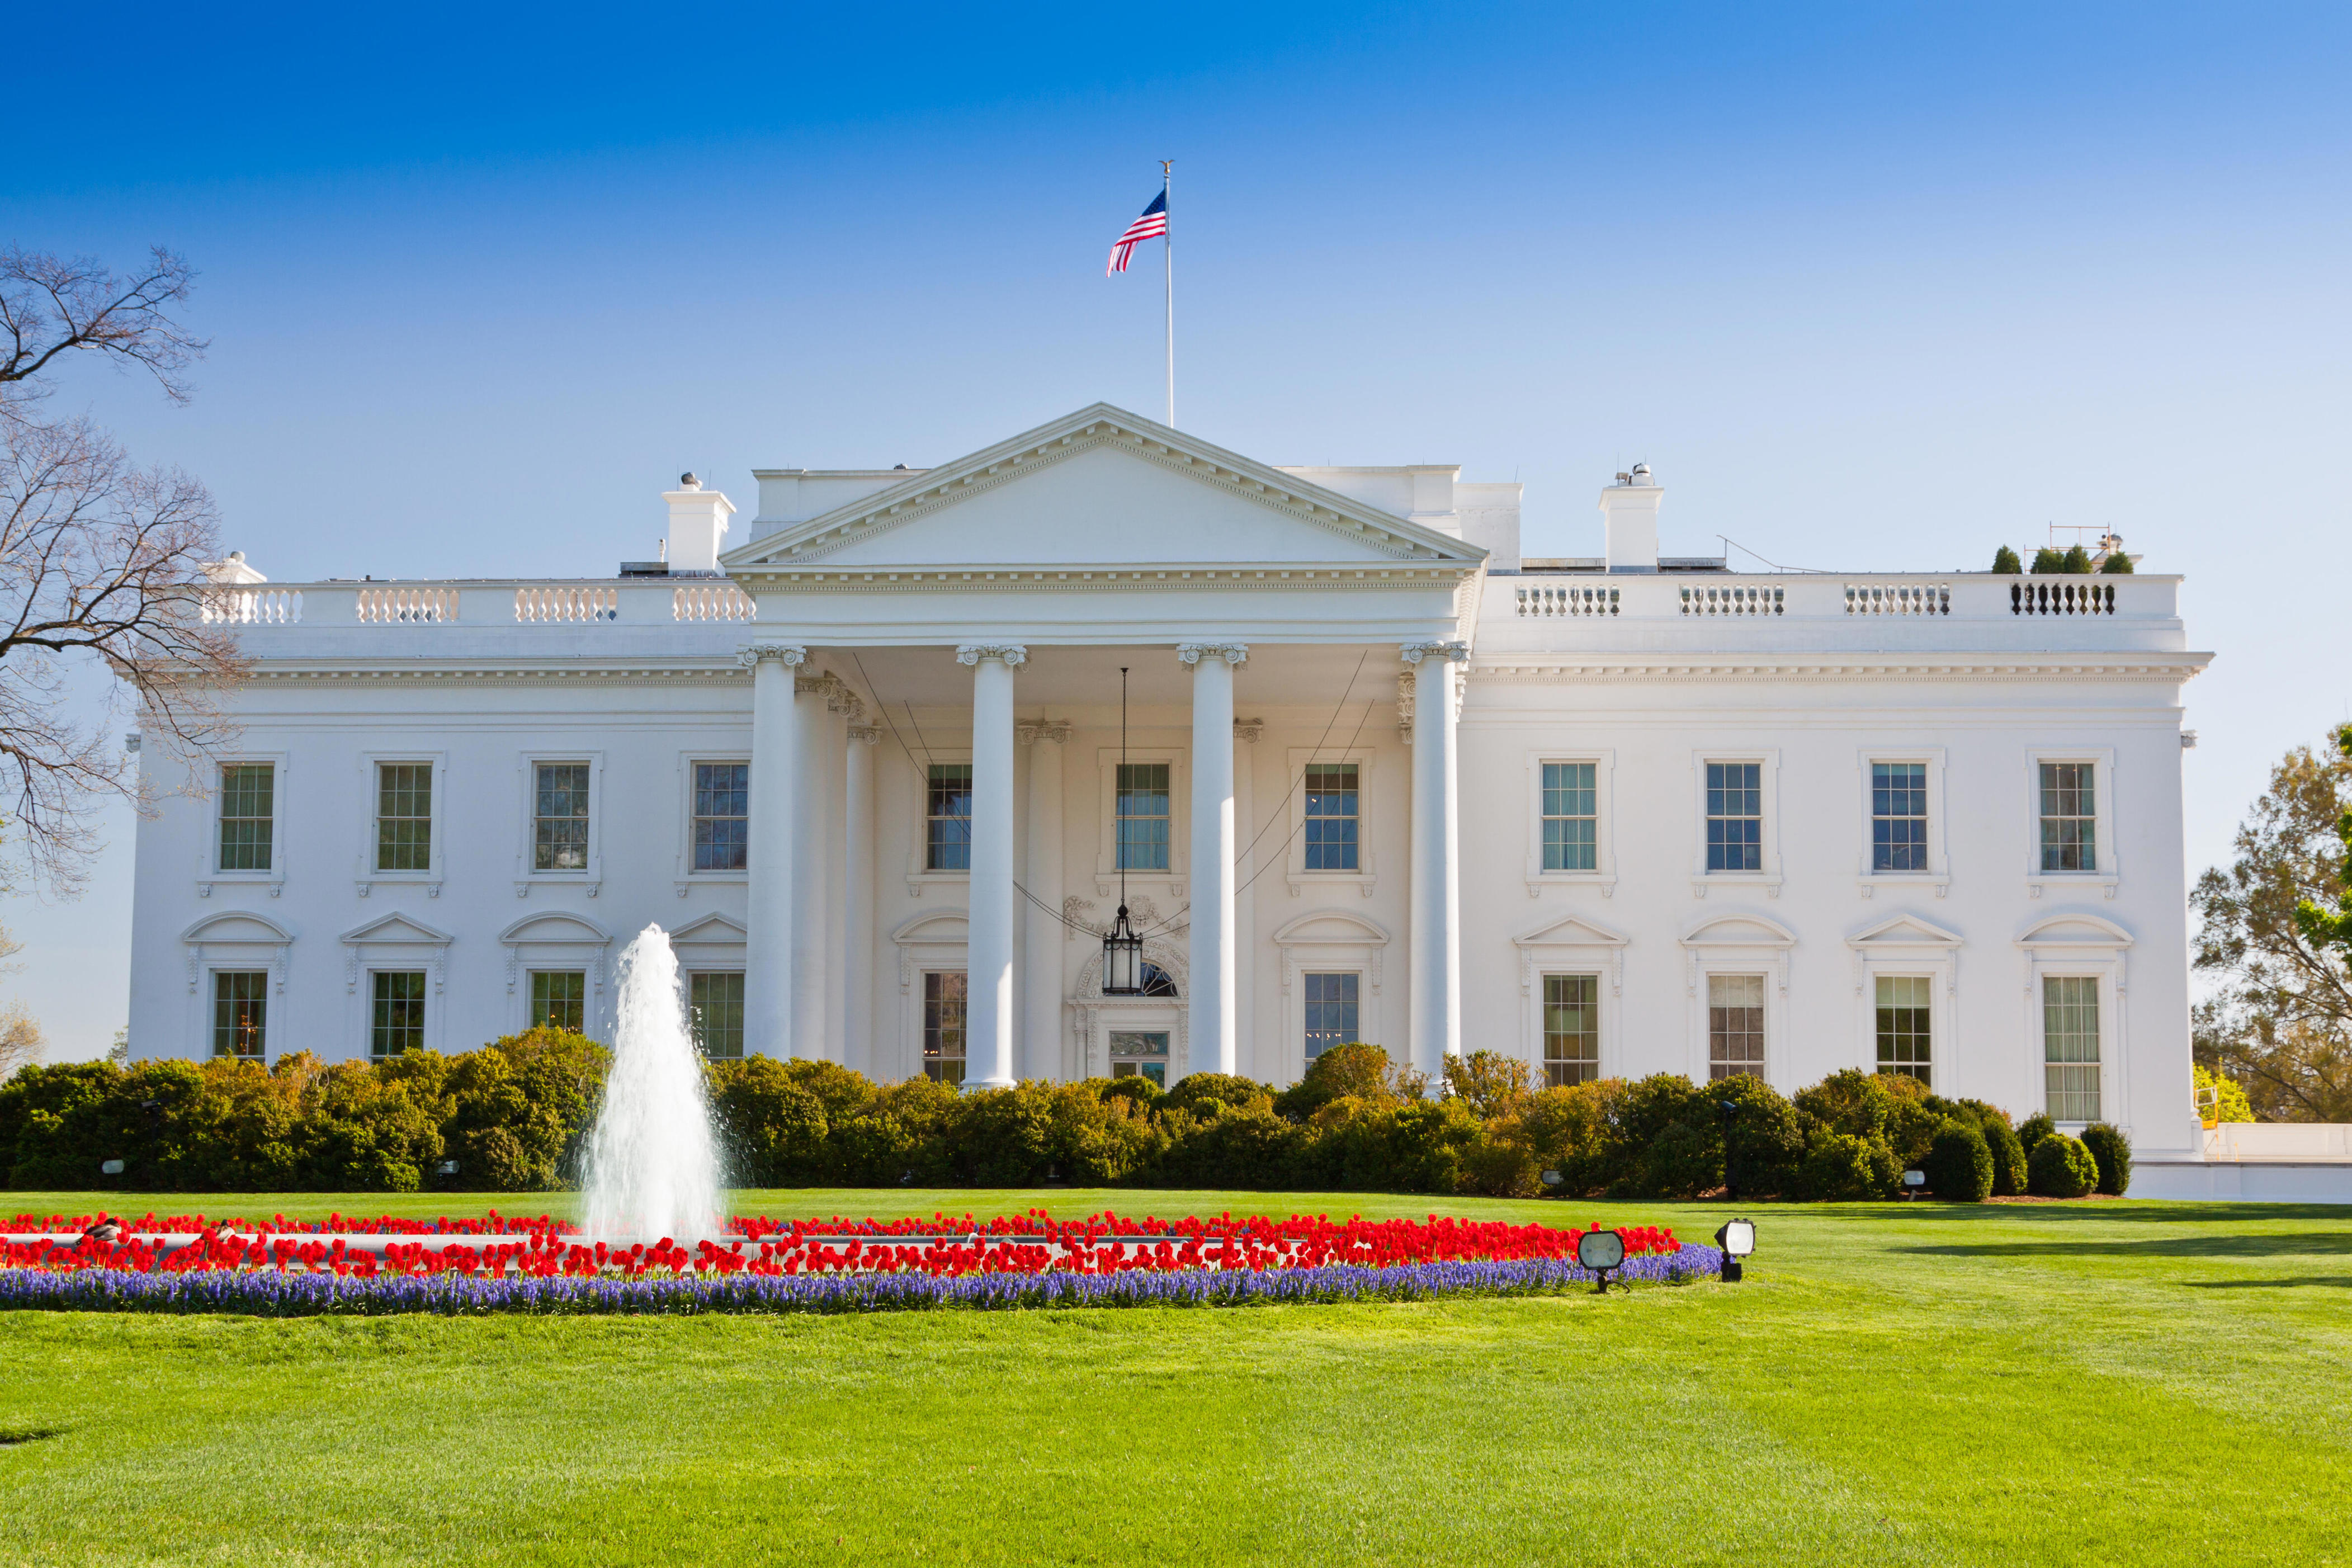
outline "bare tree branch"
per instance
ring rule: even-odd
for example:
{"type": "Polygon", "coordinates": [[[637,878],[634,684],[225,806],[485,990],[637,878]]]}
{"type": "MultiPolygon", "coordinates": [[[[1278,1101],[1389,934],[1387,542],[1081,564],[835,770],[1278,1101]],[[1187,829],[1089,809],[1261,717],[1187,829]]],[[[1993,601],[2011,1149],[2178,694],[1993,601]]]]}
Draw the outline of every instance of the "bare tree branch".
{"type": "Polygon", "coordinates": [[[161,247],[153,247],[147,267],[131,275],[119,275],[91,258],[64,258],[12,246],[0,249],[0,416],[47,395],[47,377],[61,356],[85,350],[148,370],[173,401],[185,403],[191,393],[183,373],[208,347],[169,315],[167,308],[185,301],[196,275],[183,258],[161,247]]]}

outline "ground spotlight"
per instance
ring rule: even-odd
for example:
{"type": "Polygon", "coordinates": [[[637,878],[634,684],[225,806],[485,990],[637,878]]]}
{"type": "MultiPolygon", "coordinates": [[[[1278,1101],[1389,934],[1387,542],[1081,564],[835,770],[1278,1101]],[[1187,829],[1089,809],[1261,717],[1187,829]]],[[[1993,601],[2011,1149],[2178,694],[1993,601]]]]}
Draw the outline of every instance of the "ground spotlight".
{"type": "Polygon", "coordinates": [[[1903,1171],[1900,1180],[1903,1194],[1906,1200],[1916,1198],[1926,1186],[1927,1178],[1923,1171],[1916,1169],[1903,1171]]]}
{"type": "Polygon", "coordinates": [[[1735,1218],[1717,1229],[1715,1239],[1724,1254],[1720,1278],[1724,1282],[1738,1282],[1743,1277],[1742,1259],[1755,1251],[1755,1226],[1750,1220],[1735,1218]]]}
{"type": "Polygon", "coordinates": [[[1596,1229],[1580,1235],[1576,1247],[1576,1260],[1579,1266],[1593,1272],[1600,1279],[1595,1293],[1606,1293],[1610,1273],[1622,1268],[1625,1257],[1624,1242],[1622,1234],[1614,1230],[1596,1229]]]}

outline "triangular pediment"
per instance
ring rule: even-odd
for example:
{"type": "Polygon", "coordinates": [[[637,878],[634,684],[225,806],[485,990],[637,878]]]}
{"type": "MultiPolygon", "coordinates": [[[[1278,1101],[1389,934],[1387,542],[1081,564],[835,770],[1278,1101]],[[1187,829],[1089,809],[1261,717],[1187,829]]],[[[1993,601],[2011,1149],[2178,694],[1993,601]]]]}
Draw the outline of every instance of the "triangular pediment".
{"type": "Polygon", "coordinates": [[[1484,559],[1480,548],[1115,407],[1100,403],[983,451],[913,475],[900,483],[804,522],[791,524],[727,553],[722,563],[738,580],[756,581],[765,570],[813,567],[876,570],[929,567],[1234,564],[1464,565],[1484,559]]]}
{"type": "Polygon", "coordinates": [[[1599,922],[1579,915],[1570,915],[1554,921],[1514,940],[1515,944],[1522,947],[1570,945],[1623,947],[1630,942],[1624,934],[1599,922]]]}
{"type": "Polygon", "coordinates": [[[404,914],[394,912],[343,933],[340,940],[346,943],[411,943],[445,945],[453,941],[452,937],[404,914]]]}
{"type": "Polygon", "coordinates": [[[713,911],[671,931],[669,937],[672,946],[705,946],[742,944],[746,940],[746,927],[723,914],[713,911]]]}
{"type": "Polygon", "coordinates": [[[1963,945],[1963,939],[1958,934],[1917,916],[1906,914],[1885,919],[1864,928],[1847,939],[1850,945],[1859,948],[1909,946],[1931,946],[1956,947],[1963,945]]]}

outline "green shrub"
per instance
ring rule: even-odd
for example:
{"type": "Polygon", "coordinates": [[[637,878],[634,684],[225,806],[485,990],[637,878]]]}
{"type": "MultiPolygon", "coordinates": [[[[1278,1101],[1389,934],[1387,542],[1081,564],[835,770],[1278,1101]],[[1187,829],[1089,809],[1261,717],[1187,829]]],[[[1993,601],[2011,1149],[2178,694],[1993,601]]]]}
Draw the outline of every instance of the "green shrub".
{"type": "Polygon", "coordinates": [[[832,1126],[821,1099],[793,1078],[791,1063],[763,1055],[712,1064],[707,1068],[713,1113],[726,1153],[730,1178],[737,1184],[759,1188],[814,1184],[831,1173],[835,1163],[830,1141],[832,1126]]]}
{"type": "MultiPolygon", "coordinates": [[[[2197,1091],[2211,1091],[2210,1110],[2215,1122],[2252,1122],[2255,1118],[2244,1088],[2235,1079],[2213,1072],[2200,1065],[2193,1068],[2193,1084],[2197,1091]]],[[[2198,1102],[2201,1110],[2207,1104],[2200,1096],[2198,1102]]],[[[5,1150],[5,1142],[0,1142],[0,1150],[5,1150]]],[[[5,1131],[0,1131],[0,1138],[5,1138],[5,1131]]]]}
{"type": "Polygon", "coordinates": [[[1681,1121],[1669,1124],[1646,1146],[1622,1195],[1653,1198],[1688,1199],[1722,1185],[1721,1142],[1681,1121]]]}
{"type": "Polygon", "coordinates": [[[1793,1105],[1760,1079],[1743,1074],[1706,1084],[1704,1096],[1718,1113],[1714,1133],[1721,1141],[1723,1182],[1743,1197],[1784,1193],[1792,1189],[1806,1148],[1803,1121],[1793,1105]],[[1726,1101],[1737,1108],[1727,1117],[1721,1111],[1726,1101]]]}
{"type": "Polygon", "coordinates": [[[2036,550],[2030,571],[2038,574],[2063,573],[2066,570],[2063,554],[2053,547],[2044,546],[2036,550]]]}
{"type": "Polygon", "coordinates": [[[1475,1115],[1485,1121],[1510,1111],[1533,1093],[1533,1068],[1526,1059],[1483,1049],[1462,1056],[1449,1057],[1443,1067],[1443,1080],[1447,1090],[1465,1102],[1475,1115]]]}
{"type": "Polygon", "coordinates": [[[1967,1121],[1948,1121],[1942,1122],[1920,1164],[1931,1194],[1940,1201],[1980,1203],[1992,1193],[1995,1163],[1990,1148],[1979,1127],[1967,1121]]]}
{"type": "Polygon", "coordinates": [[[1462,1152],[1462,1191],[1495,1197],[1533,1197],[1545,1191],[1539,1179],[1541,1168],[1529,1146],[1510,1137],[1494,1138],[1490,1125],[1489,1136],[1484,1136],[1462,1152]]]}
{"type": "Polygon", "coordinates": [[[1992,1160],[1993,1175],[1992,1195],[2015,1196],[2025,1193],[2027,1182],[2027,1163],[2025,1152],[2016,1131],[2004,1117],[1986,1117],[1979,1124],[1992,1160]]]}
{"type": "Polygon", "coordinates": [[[2100,569],[2102,574],[2133,574],[2137,569],[2129,555],[2118,549],[2109,552],[2100,569]]]}
{"type": "Polygon", "coordinates": [[[2017,1134],[2028,1161],[2040,1142],[2057,1133],[2054,1121],[2046,1112],[2037,1112],[2018,1126],[2017,1134]]]}
{"type": "Polygon", "coordinates": [[[2021,574],[2024,569],[2018,553],[2005,544],[1998,548],[1990,569],[1994,574],[2021,574]]]}
{"type": "Polygon", "coordinates": [[[2029,1158],[2029,1190],[2033,1195],[2066,1199],[2081,1198],[2095,1190],[2100,1176],[2095,1160],[2081,1142],[2062,1133],[2054,1133],[2037,1143],[2029,1158]]]}
{"type": "Polygon", "coordinates": [[[2127,1190],[2131,1177],[2132,1152],[2128,1134],[2110,1124],[2100,1122],[2086,1126],[2081,1139],[2082,1144],[2092,1155],[2097,1170],[2096,1191],[2108,1195],[2122,1196],[2127,1190]]]}
{"type": "Polygon", "coordinates": [[[1194,1112],[1213,1114],[1217,1108],[1245,1108],[1263,1100],[1271,1106],[1274,1091],[1268,1087],[1244,1076],[1204,1072],[1190,1074],[1168,1090],[1160,1103],[1162,1110],[1178,1109],[1194,1112]]]}
{"type": "Polygon", "coordinates": [[[1378,1047],[1355,1041],[1327,1048],[1309,1063],[1302,1081],[1276,1097],[1274,1107],[1278,1114],[1294,1121],[1307,1121],[1331,1101],[1350,1098],[1378,1103],[1393,1102],[1398,1097],[1394,1086],[1396,1074],[1384,1050],[1378,1047]]]}
{"type": "Polygon", "coordinates": [[[1797,1172],[1796,1196],[1812,1202],[1865,1201],[1891,1196],[1894,1175],[1891,1154],[1881,1142],[1824,1128],[1813,1131],[1797,1172]]]}
{"type": "Polygon", "coordinates": [[[2078,542],[2069,548],[2061,558],[2060,571],[2071,574],[2090,574],[2093,569],[2089,553],[2084,545],[2078,542]]]}
{"type": "Polygon", "coordinates": [[[1165,1092],[1154,1080],[1140,1074],[1131,1074],[1121,1078],[1087,1080],[1100,1085],[1100,1092],[1104,1097],[1123,1099],[1139,1106],[1149,1106],[1161,1098],[1165,1092]]]}
{"type": "Polygon", "coordinates": [[[1489,1136],[1503,1138],[1527,1151],[1539,1184],[1543,1171],[1558,1171],[1562,1180],[1542,1190],[1551,1195],[1572,1197],[1598,1194],[1628,1175],[1634,1149],[1619,1132],[1617,1109],[1628,1087],[1620,1079],[1606,1079],[1590,1083],[1549,1089],[1533,1095],[1508,1116],[1489,1124],[1489,1136]]]}
{"type": "Polygon", "coordinates": [[[1269,1103],[1255,1103],[1227,1110],[1197,1125],[1172,1116],[1152,1125],[1160,1142],[1149,1171],[1149,1179],[1164,1185],[1270,1191],[1289,1185],[1308,1137],[1304,1129],[1275,1114],[1269,1103]]]}
{"type": "Polygon", "coordinates": [[[1796,1109],[1823,1128],[1843,1135],[1869,1141],[1885,1138],[1888,1121],[1896,1103],[1895,1093],[1879,1074],[1843,1069],[1800,1091],[1792,1098],[1796,1109]]]}

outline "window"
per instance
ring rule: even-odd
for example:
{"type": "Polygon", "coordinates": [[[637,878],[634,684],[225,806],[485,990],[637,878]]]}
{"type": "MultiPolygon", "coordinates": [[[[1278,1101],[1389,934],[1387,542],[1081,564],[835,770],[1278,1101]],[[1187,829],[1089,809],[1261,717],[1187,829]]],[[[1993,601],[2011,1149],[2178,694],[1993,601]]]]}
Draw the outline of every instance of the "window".
{"type": "Polygon", "coordinates": [[[1743,1074],[1762,1077],[1765,1061],[1765,976],[1754,974],[1719,974],[1708,976],[1709,1078],[1712,1081],[1743,1074]]]}
{"type": "Polygon", "coordinates": [[[1560,1087],[1595,1081],[1599,1077],[1599,976],[1591,974],[1549,974],[1544,977],[1544,1061],[1548,1087],[1560,1087]]]}
{"type": "Polygon", "coordinates": [[[371,1055],[380,1058],[424,1048],[425,973],[416,971],[374,972],[372,977],[373,1005],[371,1055]]]}
{"type": "Polygon", "coordinates": [[[966,1069],[966,1040],[965,1030],[968,977],[965,971],[927,972],[924,975],[923,1065],[926,1077],[957,1086],[963,1082],[966,1069]]]}
{"type": "Polygon", "coordinates": [[[266,1003],[268,977],[267,972],[215,972],[214,978],[214,1052],[216,1057],[264,1059],[266,1052],[266,1003]]]}
{"type": "Polygon", "coordinates": [[[533,1028],[544,1026],[583,1034],[585,1018],[585,973],[581,971],[530,972],[530,1024],[533,1028]]]}
{"type": "Polygon", "coordinates": [[[1164,1089],[1166,1085],[1170,1053],[1170,1034],[1162,1031],[1113,1031],[1108,1037],[1109,1071],[1112,1078],[1141,1076],[1164,1089]]]}
{"type": "Polygon", "coordinates": [[[1305,1058],[1311,1063],[1325,1050],[1335,1046],[1360,1041],[1359,1004],[1360,975],[1352,972],[1339,973],[1312,973],[1303,975],[1305,990],[1305,1058]]]}
{"type": "Polygon", "coordinates": [[[1751,872],[1762,869],[1762,815],[1761,764],[1754,763],[1707,763],[1706,768],[1707,870],[1711,872],[1751,872]]]}
{"type": "Polygon", "coordinates": [[[533,868],[538,871],[574,871],[587,868],[590,768],[586,763],[540,763],[535,768],[533,868]]]}
{"type": "Polygon", "coordinates": [[[740,1059],[744,1053],[743,1025],[745,973],[739,972],[692,973],[688,979],[690,1017],[696,1044],[706,1058],[717,1060],[740,1059]]]}
{"type": "Polygon", "coordinates": [[[926,812],[926,869],[932,871],[969,871],[971,864],[971,820],[973,769],[971,763],[933,763],[929,765],[926,812]]]}
{"type": "Polygon", "coordinates": [[[1542,765],[1543,868],[1547,871],[1590,871],[1597,869],[1597,811],[1596,764],[1590,763],[1547,763],[1542,765]]]}
{"type": "Polygon", "coordinates": [[[693,869],[697,871],[742,871],[748,865],[748,763],[698,763],[694,764],[693,838],[693,869]]]}
{"type": "Polygon", "coordinates": [[[1931,1084],[1931,979],[1919,976],[1879,976],[1875,981],[1877,1072],[1912,1077],[1924,1085],[1931,1084]]]}
{"type": "Polygon", "coordinates": [[[1118,764],[1117,771],[1117,850],[1116,869],[1166,871],[1170,865],[1171,765],[1164,763],[1118,764]]]}
{"type": "Polygon", "coordinates": [[[2045,872],[2093,872],[2096,870],[2095,764],[2088,763],[2043,763],[2039,765],[2040,792],[2041,869],[2045,872]]]}
{"type": "Polygon", "coordinates": [[[2043,982],[2046,1110],[2053,1120],[2067,1122],[2098,1121],[2101,1114],[2098,981],[2093,976],[2045,976],[2043,982]]]}
{"type": "Polygon", "coordinates": [[[1927,765],[1920,763],[1872,763],[1872,868],[1874,873],[1929,871],[1927,765]]]}
{"type": "Polygon", "coordinates": [[[218,869],[225,871],[267,871],[272,868],[274,812],[274,765],[268,763],[225,764],[221,770],[218,869]]]}
{"type": "Polygon", "coordinates": [[[430,871],[432,863],[432,764],[428,763],[386,763],[378,764],[377,847],[375,869],[381,872],[430,871]]]}
{"type": "Polygon", "coordinates": [[[1305,770],[1304,842],[1305,868],[1307,871],[1357,871],[1359,868],[1360,795],[1358,763],[1310,763],[1305,770]]]}
{"type": "Polygon", "coordinates": [[[1156,964],[1146,962],[1140,967],[1141,994],[1146,997],[1174,998],[1178,996],[1178,989],[1171,977],[1156,964]]]}

